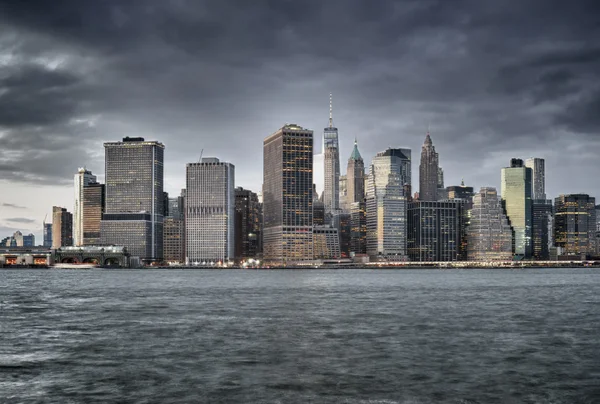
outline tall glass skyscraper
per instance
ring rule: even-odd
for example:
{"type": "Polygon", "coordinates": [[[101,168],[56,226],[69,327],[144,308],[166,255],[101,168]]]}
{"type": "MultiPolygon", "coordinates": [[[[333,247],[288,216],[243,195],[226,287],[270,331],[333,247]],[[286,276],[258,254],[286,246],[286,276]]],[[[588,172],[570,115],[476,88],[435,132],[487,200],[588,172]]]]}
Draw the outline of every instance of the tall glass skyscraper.
{"type": "Polygon", "coordinates": [[[470,213],[469,224],[467,228],[467,259],[470,261],[503,261],[512,259],[514,246],[513,241],[513,231],[511,227],[495,188],[491,187],[483,187],[473,198],[473,205],[470,213]]]}
{"type": "Polygon", "coordinates": [[[164,160],[164,144],[154,141],[146,141],[142,138],[133,138],[125,137],[122,142],[105,142],[105,210],[101,224],[101,243],[107,245],[116,245],[126,247],[130,254],[148,263],[163,260],[163,215],[164,209],[163,192],[164,174],[163,170],[164,160]]]}
{"type": "Polygon", "coordinates": [[[257,194],[241,187],[237,187],[235,191],[235,253],[236,259],[241,260],[251,258],[257,258],[262,251],[260,251],[261,243],[261,229],[260,206],[257,194]]]}
{"type": "Polygon", "coordinates": [[[510,167],[502,168],[501,175],[501,194],[503,203],[515,235],[515,255],[521,258],[527,258],[532,257],[532,170],[524,165],[522,160],[513,158],[510,167]]]}
{"type": "Polygon", "coordinates": [[[282,127],[264,140],[263,209],[263,248],[265,261],[283,265],[297,261],[313,260],[313,131],[306,129],[294,124],[290,124],[282,127]]]}
{"type": "Polygon", "coordinates": [[[81,218],[83,231],[82,236],[82,245],[99,245],[101,241],[101,226],[102,214],[104,213],[105,201],[105,188],[103,184],[95,183],[89,183],[83,187],[83,197],[81,205],[83,209],[81,218]]]}
{"type": "Polygon", "coordinates": [[[231,163],[221,162],[216,158],[203,158],[200,163],[190,163],[186,165],[185,234],[187,263],[193,263],[226,262],[235,258],[235,174],[234,167],[231,163]]]}
{"type": "Polygon", "coordinates": [[[340,167],[339,152],[338,129],[333,126],[332,109],[332,97],[330,93],[330,104],[329,125],[324,130],[323,144],[324,164],[324,184],[323,201],[325,205],[326,213],[330,214],[339,209],[339,193],[340,167]]]}
{"type": "Polygon", "coordinates": [[[439,167],[439,158],[431,139],[428,131],[422,148],[419,172],[419,200],[424,201],[435,201],[438,199],[439,167]]]}
{"type": "Polygon", "coordinates": [[[525,166],[532,169],[532,200],[546,200],[545,185],[545,160],[542,158],[532,158],[526,159],[525,166]]]}
{"type": "Polygon", "coordinates": [[[91,183],[95,183],[98,178],[85,168],[79,168],[78,172],[74,177],[75,202],[74,207],[74,228],[73,233],[75,246],[80,246],[84,244],[83,228],[84,224],[84,216],[83,197],[84,187],[91,183]]]}
{"type": "MultiPolygon", "coordinates": [[[[366,183],[367,237],[367,253],[375,260],[406,260],[406,207],[407,199],[404,193],[404,184],[410,185],[411,161],[411,149],[389,149],[377,154],[372,161],[366,183]]],[[[437,169],[436,171],[436,190],[437,188],[437,169]]]]}
{"type": "Polygon", "coordinates": [[[73,225],[73,215],[64,208],[55,206],[53,207],[52,238],[52,248],[58,248],[66,246],[73,246],[73,239],[72,235],[73,225]]]}

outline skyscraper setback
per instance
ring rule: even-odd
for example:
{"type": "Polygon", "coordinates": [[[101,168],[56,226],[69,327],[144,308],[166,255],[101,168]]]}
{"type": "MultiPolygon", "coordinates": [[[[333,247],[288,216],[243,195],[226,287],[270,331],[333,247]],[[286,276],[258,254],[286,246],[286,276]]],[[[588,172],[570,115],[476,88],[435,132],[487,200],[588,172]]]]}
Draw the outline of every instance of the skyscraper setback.
{"type": "Polygon", "coordinates": [[[101,224],[101,243],[123,246],[127,248],[131,255],[139,257],[145,262],[161,261],[163,257],[163,184],[164,144],[154,141],[146,141],[142,138],[125,137],[122,142],[105,142],[105,210],[101,224]]]}
{"type": "Polygon", "coordinates": [[[438,154],[435,150],[429,133],[428,131],[422,148],[419,170],[419,200],[424,201],[436,201],[438,198],[438,192],[439,158],[438,154]]]}
{"type": "Polygon", "coordinates": [[[313,256],[313,138],[313,131],[306,129],[294,124],[287,124],[264,140],[263,209],[263,228],[264,258],[267,262],[284,264],[295,261],[312,260],[313,256]]]}
{"type": "Polygon", "coordinates": [[[330,95],[329,125],[324,130],[323,144],[324,164],[324,187],[323,200],[326,212],[330,214],[339,209],[339,189],[340,171],[339,148],[338,129],[333,126],[332,107],[332,95],[330,95]]]}

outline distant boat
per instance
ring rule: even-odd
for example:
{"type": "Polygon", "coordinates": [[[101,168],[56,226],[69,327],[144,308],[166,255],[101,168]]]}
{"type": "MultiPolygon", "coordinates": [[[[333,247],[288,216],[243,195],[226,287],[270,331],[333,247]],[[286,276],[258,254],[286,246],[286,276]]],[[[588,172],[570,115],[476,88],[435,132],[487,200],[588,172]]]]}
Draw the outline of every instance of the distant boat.
{"type": "Polygon", "coordinates": [[[57,263],[50,267],[52,268],[59,269],[90,269],[99,267],[99,265],[91,263],[57,263]]]}

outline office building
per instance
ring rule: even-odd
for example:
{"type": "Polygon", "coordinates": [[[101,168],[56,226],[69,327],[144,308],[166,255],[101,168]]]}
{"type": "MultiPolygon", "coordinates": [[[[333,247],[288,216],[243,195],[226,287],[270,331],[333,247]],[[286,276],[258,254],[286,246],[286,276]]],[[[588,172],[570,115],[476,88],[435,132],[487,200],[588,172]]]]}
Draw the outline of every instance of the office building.
{"type": "Polygon", "coordinates": [[[263,227],[264,259],[269,262],[283,265],[293,262],[313,259],[313,197],[312,193],[313,181],[312,169],[313,165],[313,132],[294,124],[287,124],[268,137],[264,140],[263,213],[263,227]]]}
{"type": "Polygon", "coordinates": [[[20,231],[16,231],[13,235],[5,238],[0,241],[0,246],[13,247],[31,247],[35,246],[35,236],[32,234],[25,235],[20,231]]]}
{"type": "Polygon", "coordinates": [[[145,141],[142,137],[135,138],[125,137],[122,142],[105,142],[105,210],[101,224],[101,244],[124,246],[133,257],[138,257],[143,263],[161,262],[163,257],[163,218],[164,209],[163,194],[164,172],[164,144],[154,141],[145,141]]]}
{"type": "Polygon", "coordinates": [[[88,246],[101,244],[101,226],[102,216],[104,212],[105,200],[105,185],[94,182],[90,182],[82,188],[82,198],[80,204],[81,213],[80,217],[83,232],[82,235],[82,245],[88,246]]]}
{"type": "Polygon", "coordinates": [[[356,202],[364,202],[365,195],[365,191],[364,187],[365,183],[365,167],[363,159],[358,149],[356,138],[355,141],[353,150],[348,160],[346,177],[347,185],[347,206],[349,207],[356,202]]]}
{"type": "Polygon", "coordinates": [[[514,251],[513,230],[499,198],[496,189],[492,187],[483,187],[473,198],[473,205],[470,211],[469,224],[467,228],[467,259],[470,261],[502,261],[512,260],[514,251]]]}
{"type": "Polygon", "coordinates": [[[84,187],[91,183],[96,183],[97,177],[85,168],[79,168],[78,172],[74,177],[74,182],[75,200],[73,216],[74,216],[74,228],[73,233],[75,246],[80,246],[84,245],[84,212],[83,199],[84,187]]]}
{"type": "Polygon", "coordinates": [[[203,264],[233,261],[235,256],[235,169],[231,163],[221,162],[216,158],[203,158],[200,163],[190,163],[186,165],[185,236],[187,261],[191,264],[203,264]]]}
{"type": "Polygon", "coordinates": [[[367,254],[367,226],[366,205],[364,201],[361,202],[355,202],[351,204],[350,212],[351,218],[351,229],[350,252],[356,254],[367,254]]]}
{"type": "Polygon", "coordinates": [[[339,210],[333,213],[332,220],[332,226],[337,230],[339,237],[339,241],[340,253],[342,258],[346,258],[350,257],[351,243],[351,214],[341,210],[339,210]]]}
{"type": "Polygon", "coordinates": [[[431,139],[429,132],[427,132],[425,140],[422,147],[421,158],[419,169],[419,199],[423,201],[436,201],[438,197],[438,192],[439,158],[431,139]]]}
{"type": "Polygon", "coordinates": [[[532,200],[546,200],[545,185],[545,160],[541,158],[530,158],[525,161],[525,166],[532,170],[532,200]]]}
{"type": "Polygon", "coordinates": [[[53,208],[52,237],[53,249],[59,248],[65,246],[73,246],[73,239],[72,235],[73,225],[73,215],[64,208],[54,206],[53,208]]]}
{"type": "Polygon", "coordinates": [[[179,197],[168,198],[168,202],[167,215],[164,219],[163,226],[163,261],[170,265],[179,265],[185,263],[185,244],[184,195],[183,189],[182,193],[179,197]]]}
{"type": "Polygon", "coordinates": [[[43,246],[49,248],[53,247],[52,246],[52,223],[46,223],[44,219],[43,228],[43,246]]]}
{"type": "Polygon", "coordinates": [[[509,167],[502,168],[501,175],[501,196],[508,217],[515,234],[515,254],[517,258],[527,258],[532,257],[532,170],[524,165],[522,160],[513,158],[509,167]]]}
{"type": "Polygon", "coordinates": [[[532,256],[537,260],[550,260],[550,252],[549,247],[551,243],[551,239],[552,227],[549,227],[549,223],[552,223],[553,207],[551,200],[532,200],[532,256]]]}
{"type": "Polygon", "coordinates": [[[237,260],[256,259],[260,254],[261,236],[260,221],[260,205],[257,194],[249,190],[239,187],[235,189],[235,208],[236,212],[235,219],[235,256],[237,260]]]}
{"type": "Polygon", "coordinates": [[[461,185],[457,186],[450,186],[446,187],[446,195],[447,199],[452,200],[459,199],[466,200],[469,204],[472,203],[472,199],[474,194],[474,190],[473,187],[469,187],[464,185],[464,181],[461,181],[461,185]]]}
{"type": "Polygon", "coordinates": [[[326,221],[325,206],[323,202],[317,199],[313,201],[313,222],[314,226],[320,226],[329,225],[331,221],[326,221]]]}
{"type": "Polygon", "coordinates": [[[333,125],[332,110],[332,95],[330,95],[329,125],[324,130],[323,144],[324,166],[324,182],[323,201],[325,205],[325,210],[328,215],[339,209],[339,190],[340,168],[339,152],[338,129],[333,125]]]}
{"type": "MultiPolygon", "coordinates": [[[[406,260],[406,202],[406,198],[404,194],[405,184],[411,184],[411,149],[387,149],[386,151],[378,153],[372,161],[366,183],[367,237],[367,253],[373,260],[406,260]]],[[[437,178],[434,184],[437,189],[437,178]]]]}
{"type": "Polygon", "coordinates": [[[567,195],[561,195],[555,199],[554,210],[554,243],[560,250],[560,255],[582,257],[595,254],[596,217],[595,202],[595,198],[585,194],[569,194],[567,195]]]}
{"type": "Polygon", "coordinates": [[[408,238],[407,245],[408,255],[411,261],[427,262],[440,261],[460,261],[466,255],[461,241],[465,227],[463,222],[465,218],[464,211],[465,201],[459,200],[452,201],[415,201],[408,204],[407,215],[408,238]]]}
{"type": "Polygon", "coordinates": [[[338,231],[335,227],[327,226],[314,226],[313,231],[313,243],[314,259],[338,259],[341,257],[339,237],[338,231]]]}

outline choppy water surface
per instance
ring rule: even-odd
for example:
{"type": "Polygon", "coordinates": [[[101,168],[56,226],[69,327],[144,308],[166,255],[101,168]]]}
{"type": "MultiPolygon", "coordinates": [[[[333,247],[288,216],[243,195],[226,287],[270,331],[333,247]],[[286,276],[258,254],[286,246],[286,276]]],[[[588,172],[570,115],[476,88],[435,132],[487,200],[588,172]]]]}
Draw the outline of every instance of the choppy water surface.
{"type": "Polygon", "coordinates": [[[600,270],[532,270],[473,270],[201,271],[190,270],[166,271],[0,271],[0,403],[7,403],[348,403],[600,403],[600,270]]]}

